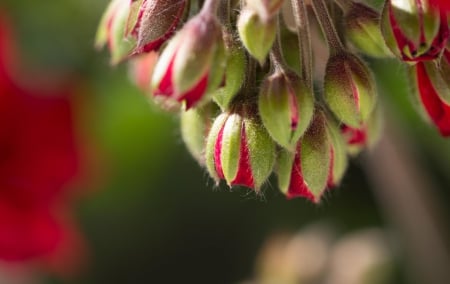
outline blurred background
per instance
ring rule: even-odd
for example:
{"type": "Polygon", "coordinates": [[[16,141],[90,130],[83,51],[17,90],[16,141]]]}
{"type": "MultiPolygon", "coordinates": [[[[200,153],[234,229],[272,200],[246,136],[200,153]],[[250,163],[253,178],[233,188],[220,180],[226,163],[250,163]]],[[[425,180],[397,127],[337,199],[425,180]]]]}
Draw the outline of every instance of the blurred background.
{"type": "Polygon", "coordinates": [[[0,283],[324,283],[449,283],[448,270],[450,207],[450,141],[443,138],[417,114],[411,101],[409,88],[403,66],[393,60],[373,60],[369,62],[375,73],[386,116],[382,141],[372,154],[364,154],[353,160],[341,186],[328,192],[319,206],[300,199],[288,201],[277,190],[273,178],[261,196],[246,189],[229,189],[225,186],[217,186],[189,155],[181,140],[177,116],[160,111],[130,81],[126,63],[111,69],[107,52],[93,49],[96,28],[108,1],[73,0],[51,1],[1,0],[0,9],[9,16],[22,63],[33,70],[45,70],[56,78],[65,77],[76,78],[77,91],[74,100],[74,114],[78,138],[84,153],[82,177],[70,186],[80,193],[73,209],[79,232],[83,239],[83,257],[75,270],[53,269],[32,262],[0,261],[0,283]]]}

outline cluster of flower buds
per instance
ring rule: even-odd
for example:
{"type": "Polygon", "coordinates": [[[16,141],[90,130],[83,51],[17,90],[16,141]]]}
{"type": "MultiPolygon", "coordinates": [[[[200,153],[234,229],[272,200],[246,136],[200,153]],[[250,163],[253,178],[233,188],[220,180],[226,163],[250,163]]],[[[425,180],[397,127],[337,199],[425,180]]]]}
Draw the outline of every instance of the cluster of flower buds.
{"type": "Polygon", "coordinates": [[[444,135],[450,135],[450,78],[450,49],[446,49],[449,32],[447,17],[449,9],[447,1],[429,0],[387,0],[382,13],[365,4],[351,0],[163,0],[112,0],[100,24],[97,36],[97,46],[107,45],[112,55],[112,64],[130,59],[132,75],[138,85],[165,109],[181,112],[181,133],[188,150],[216,181],[225,180],[230,187],[240,185],[259,191],[272,173],[276,174],[279,188],[289,198],[304,197],[317,204],[327,189],[339,185],[347,167],[348,158],[373,145],[380,131],[381,111],[377,103],[377,91],[371,71],[361,58],[360,54],[375,57],[397,57],[413,65],[416,85],[426,111],[444,135]],[[316,53],[323,54],[322,50],[328,50],[329,55],[324,72],[316,61],[327,60],[316,53]]]}

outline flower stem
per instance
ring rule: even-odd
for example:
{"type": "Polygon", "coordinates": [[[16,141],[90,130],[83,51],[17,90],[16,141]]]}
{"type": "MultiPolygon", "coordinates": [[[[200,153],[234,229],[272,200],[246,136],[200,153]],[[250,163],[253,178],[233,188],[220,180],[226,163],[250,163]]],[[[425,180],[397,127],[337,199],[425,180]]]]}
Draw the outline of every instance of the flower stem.
{"type": "Polygon", "coordinates": [[[312,72],[312,56],[311,41],[311,37],[308,18],[306,4],[304,0],[291,0],[291,4],[293,9],[297,32],[299,47],[299,55],[301,66],[301,72],[300,76],[306,83],[307,87],[311,88],[313,83],[312,72]]]}
{"type": "Polygon", "coordinates": [[[331,19],[328,9],[324,0],[312,0],[312,6],[316,15],[318,21],[325,36],[331,55],[333,55],[345,51],[345,49],[337,33],[334,25],[331,19]]]}
{"type": "Polygon", "coordinates": [[[217,13],[218,8],[220,3],[220,0],[205,0],[205,1],[202,8],[201,13],[211,14],[216,15],[217,13]]]}
{"type": "Polygon", "coordinates": [[[284,61],[282,49],[280,36],[279,21],[279,17],[278,15],[276,19],[277,23],[276,24],[278,28],[277,29],[277,33],[275,41],[271,49],[269,54],[270,60],[273,65],[274,69],[278,71],[282,71],[286,69],[287,67],[284,61]]]}
{"type": "Polygon", "coordinates": [[[353,2],[352,0],[334,0],[339,7],[345,12],[348,11],[351,6],[352,6],[353,2]]]}

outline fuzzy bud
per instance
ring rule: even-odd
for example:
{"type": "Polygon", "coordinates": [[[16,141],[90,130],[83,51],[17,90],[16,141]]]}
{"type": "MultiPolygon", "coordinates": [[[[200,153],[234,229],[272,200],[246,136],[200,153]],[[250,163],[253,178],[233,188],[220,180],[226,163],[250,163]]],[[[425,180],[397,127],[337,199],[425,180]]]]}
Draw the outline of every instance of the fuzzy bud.
{"type": "Polygon", "coordinates": [[[246,0],[246,7],[256,12],[262,20],[263,22],[267,22],[273,18],[278,12],[283,4],[284,0],[246,0]]]}
{"type": "Polygon", "coordinates": [[[346,143],[342,135],[336,122],[330,119],[327,122],[327,128],[328,136],[330,140],[330,153],[331,157],[328,181],[327,180],[328,187],[334,187],[339,185],[345,173],[348,166],[348,160],[346,143]]]}
{"type": "Polygon", "coordinates": [[[137,39],[137,46],[133,53],[141,53],[159,49],[162,44],[173,35],[183,15],[186,5],[186,0],[169,1],[165,0],[141,0],[139,1],[134,1],[137,5],[137,11],[130,13],[129,23],[132,27],[128,28],[131,35],[137,39]]]}
{"type": "Polygon", "coordinates": [[[368,119],[375,105],[377,96],[374,80],[370,71],[364,63],[355,55],[341,52],[329,58],[327,65],[324,84],[324,94],[327,104],[340,121],[347,125],[357,128],[368,119]]]}
{"type": "Polygon", "coordinates": [[[231,32],[225,31],[224,35],[226,51],[226,67],[221,86],[211,94],[214,100],[223,110],[227,109],[229,104],[236,95],[240,89],[245,79],[245,72],[246,60],[244,50],[240,44],[233,38],[231,32]]]}
{"type": "Polygon", "coordinates": [[[206,162],[209,173],[216,181],[224,178],[229,186],[242,185],[259,191],[260,187],[268,178],[272,170],[275,159],[275,144],[259,121],[255,118],[247,117],[237,113],[223,113],[218,116],[213,125],[207,139],[206,156],[206,162]]]}
{"type": "Polygon", "coordinates": [[[288,198],[304,197],[315,203],[319,202],[321,197],[327,186],[329,177],[331,161],[330,141],[327,130],[326,123],[326,119],[323,113],[319,111],[315,113],[313,121],[305,134],[300,140],[294,153],[284,150],[280,154],[277,171],[279,188],[288,198]]]}
{"type": "Polygon", "coordinates": [[[204,153],[206,145],[206,138],[211,128],[212,124],[213,118],[217,112],[217,108],[212,102],[201,107],[195,108],[182,112],[180,116],[180,121],[181,135],[184,143],[191,154],[198,162],[201,166],[205,164],[205,158],[204,153]]]}
{"type": "Polygon", "coordinates": [[[243,9],[238,20],[238,32],[243,44],[249,53],[262,65],[265,61],[268,54],[276,38],[277,24],[276,19],[272,19],[266,22],[262,20],[256,12],[250,9],[243,9]]]}
{"type": "Polygon", "coordinates": [[[201,13],[194,17],[169,41],[168,45],[162,53],[155,68],[152,80],[152,85],[153,95],[163,97],[168,100],[184,103],[187,110],[195,105],[209,92],[216,89],[221,82],[225,63],[224,48],[222,37],[221,27],[215,16],[208,13],[201,13]]]}
{"type": "Polygon", "coordinates": [[[345,32],[347,37],[353,45],[355,47],[360,51],[370,56],[377,57],[385,57],[392,56],[392,54],[384,42],[380,27],[380,16],[377,11],[361,3],[352,2],[344,17],[345,32]]]}
{"type": "Polygon", "coordinates": [[[292,151],[300,138],[306,130],[309,125],[313,115],[314,109],[314,98],[311,89],[307,87],[295,73],[288,71],[287,72],[276,70],[273,74],[267,77],[263,82],[260,90],[259,99],[259,113],[265,127],[273,139],[281,146],[292,151]]]}
{"type": "Polygon", "coordinates": [[[136,45],[135,39],[126,37],[126,30],[130,9],[130,0],[112,0],[110,3],[100,22],[96,35],[95,46],[99,49],[106,45],[106,43],[111,54],[111,64],[117,64],[129,56],[136,45]]]}

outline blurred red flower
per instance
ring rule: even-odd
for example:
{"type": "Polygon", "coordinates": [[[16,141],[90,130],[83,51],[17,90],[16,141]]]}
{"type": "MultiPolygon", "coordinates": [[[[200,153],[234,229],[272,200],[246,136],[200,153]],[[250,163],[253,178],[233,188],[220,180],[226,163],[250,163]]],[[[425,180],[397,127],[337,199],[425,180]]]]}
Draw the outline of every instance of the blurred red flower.
{"type": "Polygon", "coordinates": [[[49,89],[28,88],[17,82],[11,74],[18,64],[11,36],[11,31],[3,13],[0,10],[0,258],[9,261],[22,261],[36,259],[51,259],[52,255],[59,255],[62,251],[67,250],[68,241],[75,237],[73,226],[62,213],[68,211],[67,186],[77,175],[80,169],[80,153],[76,139],[72,100],[75,84],[60,84],[49,89]]]}

